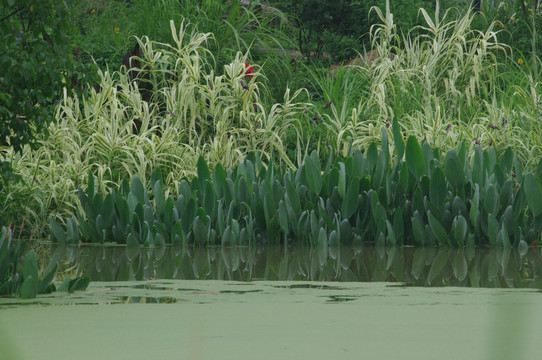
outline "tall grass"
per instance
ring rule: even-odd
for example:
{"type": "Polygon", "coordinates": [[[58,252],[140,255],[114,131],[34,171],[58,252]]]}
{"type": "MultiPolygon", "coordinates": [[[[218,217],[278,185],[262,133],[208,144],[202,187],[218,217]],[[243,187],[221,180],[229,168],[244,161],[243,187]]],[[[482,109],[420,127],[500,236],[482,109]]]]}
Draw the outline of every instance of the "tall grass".
{"type": "MultiPolygon", "coordinates": [[[[492,23],[484,32],[471,29],[474,16],[481,16],[469,11],[462,13],[451,8],[441,14],[438,3],[434,14],[430,15],[423,9],[418,10],[426,25],[414,28],[406,34],[398,32],[388,1],[386,9],[372,8],[382,22],[371,28],[372,49],[379,55],[375,61],[354,65],[358,78],[357,83],[364,85],[347,95],[350,101],[334,102],[324,114],[325,125],[328,129],[334,148],[344,154],[351,147],[365,148],[380,137],[380,128],[389,125],[391,119],[397,118],[405,134],[414,134],[420,139],[426,139],[432,146],[444,150],[455,147],[459,141],[470,144],[471,152],[478,143],[485,147],[493,146],[502,151],[509,145],[518,150],[522,161],[527,167],[536,166],[536,158],[541,154],[540,123],[538,119],[539,105],[539,85],[532,74],[511,57],[510,47],[499,41],[499,32],[492,23]]],[[[324,93],[341,86],[319,79],[317,83],[324,93]]],[[[344,85],[352,80],[343,76],[332,78],[344,85]]]]}
{"type": "Polygon", "coordinates": [[[302,111],[311,105],[295,102],[302,90],[292,93],[287,89],[283,102],[268,106],[261,101],[260,95],[267,82],[256,65],[251,77],[245,75],[246,54],[238,52],[220,75],[213,70],[213,56],[206,46],[213,38],[212,33],[200,33],[191,25],[182,22],[177,29],[172,21],[170,25],[174,45],[153,41],[145,37],[137,39],[142,50],[139,69],[100,72],[100,92],[92,91],[89,97],[81,98],[65,93],[57,114],[57,122],[49,127],[49,138],[41,140],[39,149],[35,151],[28,149],[20,155],[14,155],[14,167],[27,179],[36,178],[30,184],[29,217],[36,224],[45,224],[48,214],[65,218],[74,213],[77,202],[77,186],[85,186],[89,171],[96,175],[98,189],[102,191],[119,185],[122,180],[136,175],[146,180],[156,168],[161,168],[166,177],[165,185],[174,193],[182,176],[194,176],[198,157],[202,156],[211,164],[221,163],[225,168],[232,167],[244,158],[249,152],[258,151],[262,157],[293,168],[295,161],[287,155],[283,140],[303,115],[302,111]],[[140,88],[151,89],[149,100],[141,95],[140,88]]]}

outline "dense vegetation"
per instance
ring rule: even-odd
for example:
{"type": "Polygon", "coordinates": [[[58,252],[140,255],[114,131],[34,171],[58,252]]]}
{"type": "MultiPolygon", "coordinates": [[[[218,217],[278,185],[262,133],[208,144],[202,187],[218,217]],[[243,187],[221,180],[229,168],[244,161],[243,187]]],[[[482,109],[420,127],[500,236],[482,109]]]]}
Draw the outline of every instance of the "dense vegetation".
{"type": "Polygon", "coordinates": [[[542,17],[537,4],[529,9],[524,1],[502,1],[478,14],[452,1],[287,1],[258,4],[244,1],[144,0],[121,1],[79,0],[69,9],[55,3],[14,0],[1,7],[0,40],[4,50],[0,61],[13,71],[2,75],[1,112],[3,126],[0,159],[4,165],[0,193],[0,222],[20,237],[44,237],[52,229],[56,239],[150,243],[181,241],[204,243],[243,238],[282,242],[293,240],[315,244],[319,239],[399,244],[516,245],[540,241],[540,207],[538,195],[540,188],[540,109],[539,22],[542,17]],[[220,227],[219,204],[230,210],[216,181],[201,181],[203,164],[215,174],[220,168],[235,186],[244,178],[251,200],[232,199],[234,217],[220,227]],[[269,187],[295,192],[300,201],[299,211],[287,206],[287,199],[254,185],[238,172],[248,155],[257,151],[259,168],[249,180],[274,171],[269,187]],[[178,218],[166,225],[154,193],[158,170],[165,203],[175,202],[178,218]],[[127,182],[146,184],[154,199],[130,199],[127,182]],[[98,219],[104,204],[88,204],[91,193],[107,205],[116,204],[98,219]],[[342,68],[338,63],[371,50],[371,54],[342,68]],[[358,201],[345,201],[345,190],[356,194],[358,201]],[[194,207],[194,215],[182,220],[181,213],[194,207]],[[359,174],[348,166],[362,160],[359,174]],[[249,215],[242,210],[247,205],[255,211],[249,215]],[[284,222],[284,212],[296,222],[284,222]],[[128,214],[122,209],[132,200],[128,214]]]}

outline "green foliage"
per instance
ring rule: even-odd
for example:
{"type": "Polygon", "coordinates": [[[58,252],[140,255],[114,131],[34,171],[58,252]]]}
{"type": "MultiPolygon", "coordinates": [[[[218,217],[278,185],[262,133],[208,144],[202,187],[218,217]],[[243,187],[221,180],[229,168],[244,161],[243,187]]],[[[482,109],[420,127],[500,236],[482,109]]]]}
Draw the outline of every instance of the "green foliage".
{"type": "MultiPolygon", "coordinates": [[[[42,278],[39,278],[39,269],[35,251],[31,250],[25,254],[26,243],[22,241],[13,241],[11,230],[3,226],[0,232],[0,296],[8,296],[17,295],[24,299],[34,298],[39,294],[50,293],[57,290],[57,289],[53,282],[57,273],[58,265],[53,259],[47,267],[42,278]]],[[[84,290],[89,285],[90,277],[77,277],[67,283],[65,287],[62,285],[58,290],[72,292],[78,290],[84,290]]],[[[57,231],[56,235],[61,235],[57,231]]]]}
{"type": "Polygon", "coordinates": [[[26,143],[33,144],[35,134],[41,132],[53,118],[55,104],[58,100],[64,86],[72,87],[72,75],[75,84],[83,79],[85,66],[77,62],[74,56],[78,48],[65,40],[74,30],[70,23],[70,8],[63,2],[46,0],[38,2],[23,0],[5,1],[0,7],[0,46],[2,50],[0,57],[0,68],[10,71],[3,71],[0,80],[0,119],[3,125],[0,134],[0,143],[4,146],[12,146],[18,152],[26,143]]]}
{"type": "Polygon", "coordinates": [[[289,133],[296,133],[296,123],[309,105],[295,101],[302,91],[290,94],[287,90],[282,102],[267,106],[262,98],[267,82],[256,63],[251,77],[245,76],[244,72],[247,55],[239,53],[217,74],[212,68],[213,57],[207,46],[213,35],[197,32],[193,25],[182,23],[177,28],[172,21],[169,25],[175,46],[153,41],[145,37],[137,40],[141,50],[137,77],[123,67],[117,72],[100,72],[100,92],[93,91],[87,96],[65,95],[58,108],[57,122],[49,127],[50,136],[40,142],[41,148],[35,151],[27,149],[20,155],[14,155],[17,170],[27,179],[40,179],[31,183],[33,197],[26,202],[34,212],[28,215],[32,222],[45,224],[49,216],[75,215],[74,205],[77,200],[77,185],[86,184],[89,169],[96,176],[95,187],[103,192],[120,184],[123,179],[137,176],[144,182],[148,182],[155,169],[161,168],[165,175],[163,189],[171,192],[177,187],[178,177],[196,175],[198,157],[202,154],[211,168],[219,162],[226,167],[232,167],[244,158],[248,152],[258,150],[267,158],[273,158],[277,163],[292,167],[293,162],[286,152],[283,142],[289,133]],[[141,87],[147,90],[142,96],[141,87]]]}
{"type": "Polygon", "coordinates": [[[530,60],[528,54],[535,55],[540,53],[542,44],[542,39],[540,31],[542,27],[542,10],[538,1],[519,0],[515,1],[509,0],[503,0],[493,3],[491,2],[483,2],[483,14],[477,17],[474,24],[475,28],[480,29],[484,28],[492,23],[499,32],[499,40],[513,47],[516,51],[515,61],[520,59],[524,62],[530,60]]]}
{"type": "MultiPolygon", "coordinates": [[[[244,245],[259,242],[294,242],[319,246],[368,242],[384,245],[425,245],[462,246],[485,245],[508,247],[539,241],[542,225],[539,199],[542,192],[538,175],[529,172],[520,181],[504,171],[507,159],[497,157],[494,148],[484,150],[477,148],[482,160],[469,162],[465,157],[464,145],[451,150],[442,158],[431,151],[418,150],[427,147],[426,143],[419,145],[414,137],[409,137],[405,159],[391,161],[387,159],[388,145],[365,155],[356,150],[352,156],[337,159],[323,169],[315,153],[310,154],[298,169],[281,171],[270,164],[266,167],[254,153],[236,167],[226,172],[219,166],[213,174],[201,157],[198,161],[198,178],[180,180],[178,197],[163,197],[160,174],[154,176],[152,193],[136,176],[129,185],[126,179],[118,190],[104,195],[91,189],[78,191],[83,212],[78,212],[71,237],[57,232],[58,225],[53,222],[53,241],[73,243],[84,242],[110,242],[125,243],[129,240],[139,244],[158,246],[178,242],[200,244],[244,245]],[[113,197],[108,205],[103,198],[113,197]],[[220,183],[211,183],[213,179],[220,179],[220,183]],[[112,212],[111,202],[116,204],[112,212]],[[428,168],[418,165],[427,163],[428,168]]],[[[387,141],[384,131],[383,144],[387,141]]]]}
{"type": "Polygon", "coordinates": [[[263,7],[256,2],[246,3],[240,0],[227,1],[167,0],[96,1],[78,0],[75,10],[74,22],[81,31],[70,40],[82,46],[84,61],[96,61],[102,70],[116,69],[123,63],[123,55],[133,48],[137,38],[147,37],[163,44],[175,45],[170,29],[170,20],[177,24],[184,21],[194,24],[200,33],[213,33],[215,38],[206,45],[214,57],[214,70],[219,73],[238,52],[250,53],[251,61],[268,63],[263,75],[276,80],[270,83],[273,100],[278,102],[283,96],[288,76],[292,70],[288,61],[271,50],[276,49],[292,48],[292,42],[284,31],[289,27],[283,14],[275,8],[267,4],[263,7]]]}
{"type": "Polygon", "coordinates": [[[16,242],[12,241],[12,231],[3,226],[0,235],[0,296],[20,295],[23,298],[32,298],[36,297],[38,293],[49,293],[55,290],[53,282],[57,269],[57,265],[53,263],[50,264],[45,273],[44,277],[40,280],[38,274],[38,266],[34,249],[24,255],[26,244],[20,241],[16,242]],[[21,270],[21,262],[23,264],[21,270]]]}
{"type": "Polygon", "coordinates": [[[9,149],[19,153],[27,143],[34,148],[38,147],[37,135],[46,132],[48,123],[53,122],[57,104],[62,95],[62,88],[73,89],[80,93],[84,91],[85,85],[92,73],[92,66],[77,60],[78,46],[68,41],[70,35],[77,30],[70,23],[71,9],[66,2],[49,0],[39,1],[21,0],[3,1],[0,7],[0,53],[0,112],[0,196],[0,223],[7,224],[10,220],[9,212],[25,213],[12,202],[21,196],[20,191],[13,190],[14,182],[25,181],[24,187],[28,186],[28,180],[18,174],[9,149]],[[6,206],[9,201],[11,209],[6,206]]]}
{"type": "MultiPolygon", "coordinates": [[[[368,37],[371,27],[378,19],[375,15],[370,13],[370,9],[374,6],[385,8],[386,0],[371,0],[367,1],[351,0],[328,1],[324,0],[288,0],[278,2],[277,6],[290,15],[296,20],[298,46],[306,56],[322,57],[324,53],[331,57],[333,62],[339,62],[353,58],[369,45],[368,37]]],[[[418,16],[417,12],[420,7],[433,8],[435,2],[426,0],[396,0],[391,3],[391,11],[396,14],[402,14],[397,20],[402,30],[407,31],[418,24],[418,16]]]]}

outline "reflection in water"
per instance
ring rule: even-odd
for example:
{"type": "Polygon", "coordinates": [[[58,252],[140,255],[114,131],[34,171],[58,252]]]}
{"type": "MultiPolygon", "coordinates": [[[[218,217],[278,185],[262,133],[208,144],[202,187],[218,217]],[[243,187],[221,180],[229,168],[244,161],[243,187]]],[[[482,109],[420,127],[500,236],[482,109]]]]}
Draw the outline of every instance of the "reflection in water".
{"type": "Polygon", "coordinates": [[[522,252],[508,249],[464,249],[353,247],[303,248],[263,247],[200,248],[186,247],[138,248],[89,246],[85,247],[52,248],[52,258],[66,266],[77,267],[79,273],[90,276],[93,281],[115,281],[165,279],[206,279],[248,281],[263,280],[359,281],[366,282],[376,281],[399,282],[415,286],[441,286],[542,288],[542,255],[540,249],[530,249],[522,252]]]}

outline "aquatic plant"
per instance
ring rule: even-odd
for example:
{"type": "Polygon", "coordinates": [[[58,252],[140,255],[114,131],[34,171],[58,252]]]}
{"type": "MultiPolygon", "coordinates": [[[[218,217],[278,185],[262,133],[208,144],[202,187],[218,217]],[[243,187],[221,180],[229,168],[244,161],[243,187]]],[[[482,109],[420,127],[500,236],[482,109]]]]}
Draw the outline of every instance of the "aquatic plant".
{"type": "Polygon", "coordinates": [[[404,133],[418,137],[418,141],[424,140],[444,153],[462,141],[472,157],[477,144],[495,147],[500,156],[510,145],[522,164],[531,170],[535,168],[542,149],[540,138],[539,105],[539,76],[533,63],[528,67],[518,63],[518,57],[512,57],[511,47],[502,41],[501,29],[491,22],[481,31],[475,30],[473,23],[477,17],[484,16],[470,11],[461,12],[450,9],[441,13],[438,0],[433,15],[421,8],[418,13],[426,25],[414,27],[406,34],[397,29],[397,14],[393,14],[389,5],[385,9],[373,8],[372,12],[381,20],[371,28],[371,49],[378,56],[374,61],[355,64],[331,76],[326,72],[312,71],[312,86],[320,91],[322,97],[320,102],[321,124],[328,131],[321,135],[322,143],[325,138],[335,152],[346,155],[351,142],[354,148],[367,149],[371,143],[380,139],[380,127],[389,125],[392,119],[397,118],[404,133]],[[329,104],[327,110],[322,104],[329,104]]]}
{"type": "Polygon", "coordinates": [[[93,174],[89,174],[87,191],[79,190],[80,211],[67,221],[67,232],[51,218],[52,239],[61,243],[96,242],[110,242],[156,245],[194,243],[198,245],[224,244],[230,245],[260,242],[277,243],[297,243],[321,246],[370,242],[379,245],[395,245],[464,246],[487,245],[506,248],[539,242],[542,229],[542,160],[535,173],[524,173],[516,155],[509,148],[500,158],[493,147],[486,150],[477,145],[473,158],[469,159],[464,143],[442,155],[425,142],[420,144],[413,135],[405,143],[396,120],[392,124],[396,157],[390,155],[386,129],[382,128],[382,145],[379,150],[374,142],[364,154],[355,149],[349,157],[333,159],[330,155],[323,167],[316,152],[311,153],[298,169],[276,169],[272,161],[267,166],[254,153],[233,169],[226,170],[218,163],[212,172],[202,156],[197,163],[197,176],[192,179],[184,178],[179,182],[178,197],[165,196],[161,172],[154,173],[148,188],[136,175],[130,182],[125,179],[119,188],[106,194],[95,191],[93,174]]]}
{"type": "MultiPolygon", "coordinates": [[[[117,187],[123,179],[137,176],[146,182],[157,167],[165,173],[164,186],[170,191],[176,191],[179,178],[191,176],[195,173],[197,158],[202,155],[210,165],[220,162],[227,167],[233,167],[251,151],[257,151],[264,157],[293,168],[294,160],[286,154],[283,143],[286,133],[293,132],[298,118],[303,116],[302,110],[311,105],[295,102],[303,90],[293,93],[286,91],[283,103],[266,106],[259,97],[266,83],[256,63],[247,68],[247,54],[238,53],[223,69],[223,74],[216,74],[210,64],[212,56],[206,45],[213,34],[197,32],[190,24],[182,23],[178,27],[171,21],[170,28],[174,45],[152,41],[148,37],[137,38],[141,55],[133,58],[139,67],[100,73],[99,91],[92,90],[90,96],[81,98],[66,92],[57,112],[57,122],[49,127],[49,138],[40,140],[40,147],[35,151],[27,149],[20,155],[13,155],[13,166],[26,179],[32,179],[30,197],[25,203],[30,204],[27,222],[46,224],[49,214],[60,217],[74,215],[77,198],[77,186],[85,184],[89,169],[96,177],[96,184],[102,192],[117,187]]],[[[300,161],[304,142],[302,134],[298,133],[300,146],[299,155],[300,161]]]]}
{"type": "MultiPolygon", "coordinates": [[[[25,253],[26,245],[25,241],[13,241],[11,230],[3,226],[0,232],[0,296],[8,296],[17,295],[23,298],[34,298],[39,294],[52,292],[58,290],[53,282],[56,275],[58,266],[56,261],[52,260],[45,271],[43,277],[40,279],[38,274],[39,270],[36,258],[36,254],[34,250],[25,253]]],[[[72,292],[78,290],[85,290],[91,279],[83,276],[72,279],[66,277],[63,282],[58,288],[59,291],[65,291],[72,292]]]]}

